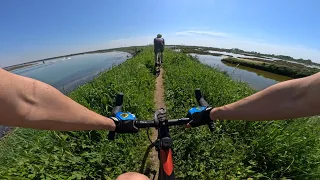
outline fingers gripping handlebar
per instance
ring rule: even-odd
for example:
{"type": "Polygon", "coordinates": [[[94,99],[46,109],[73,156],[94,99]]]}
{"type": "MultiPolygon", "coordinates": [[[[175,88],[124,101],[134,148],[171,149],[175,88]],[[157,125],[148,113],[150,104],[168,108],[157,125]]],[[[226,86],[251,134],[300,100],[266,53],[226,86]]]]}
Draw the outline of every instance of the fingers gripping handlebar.
{"type": "MultiPolygon", "coordinates": [[[[156,116],[155,119],[152,121],[144,121],[136,120],[135,123],[136,127],[141,128],[151,127],[155,127],[158,128],[159,124],[159,120],[158,122],[156,116]]],[[[118,93],[120,94],[117,94],[114,108],[112,110],[112,116],[115,116],[118,112],[122,111],[123,95],[124,97],[123,93],[118,93]]],[[[209,106],[209,105],[203,97],[200,89],[199,88],[195,90],[195,96],[199,106],[209,106]]],[[[190,120],[189,118],[183,118],[179,119],[173,120],[168,120],[168,125],[183,125],[187,124],[190,120]]],[[[214,122],[212,121],[211,120],[209,124],[208,122],[208,126],[211,132],[213,132],[215,129],[214,122]]],[[[110,140],[114,140],[115,136],[115,131],[110,131],[108,135],[108,139],[110,140]]]]}
{"type": "MultiPolygon", "coordinates": [[[[209,105],[203,97],[200,89],[198,87],[195,91],[195,96],[197,101],[200,106],[209,106],[209,105]]],[[[212,132],[214,132],[215,128],[213,120],[212,122],[211,120],[208,124],[209,130],[212,132]]]]}
{"type": "MultiPolygon", "coordinates": [[[[112,116],[115,116],[116,114],[117,113],[121,111],[122,111],[123,97],[124,96],[123,93],[118,93],[116,97],[115,105],[111,112],[112,116]]],[[[110,131],[108,135],[108,139],[110,140],[114,140],[115,135],[115,131],[110,131]]]]}

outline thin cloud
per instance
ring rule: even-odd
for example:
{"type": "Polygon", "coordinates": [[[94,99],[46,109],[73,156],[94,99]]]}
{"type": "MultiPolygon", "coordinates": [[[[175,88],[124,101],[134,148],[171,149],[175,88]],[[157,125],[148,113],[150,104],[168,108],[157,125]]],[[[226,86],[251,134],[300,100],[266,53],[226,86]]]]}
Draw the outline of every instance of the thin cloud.
{"type": "Polygon", "coordinates": [[[186,31],[176,32],[176,35],[190,36],[197,35],[210,36],[221,37],[225,37],[229,36],[225,33],[220,32],[208,31],[200,31],[188,30],[190,31],[186,31]]]}

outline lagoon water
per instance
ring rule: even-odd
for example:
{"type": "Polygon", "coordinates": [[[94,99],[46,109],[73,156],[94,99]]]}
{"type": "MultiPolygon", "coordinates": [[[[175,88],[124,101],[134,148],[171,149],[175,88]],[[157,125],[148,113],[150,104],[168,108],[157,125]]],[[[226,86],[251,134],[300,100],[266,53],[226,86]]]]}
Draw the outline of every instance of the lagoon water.
{"type": "Polygon", "coordinates": [[[208,55],[190,54],[196,56],[197,56],[200,61],[201,62],[208,65],[212,66],[218,69],[218,70],[226,72],[229,76],[235,80],[243,82],[248,83],[249,86],[257,90],[261,90],[266,88],[272,85],[282,81],[290,80],[292,78],[284,76],[264,71],[252,68],[239,65],[239,66],[233,64],[227,63],[222,62],[221,59],[224,57],[208,55]]]}
{"type": "Polygon", "coordinates": [[[109,52],[107,53],[88,54],[82,55],[74,56],[66,58],[61,58],[45,61],[44,65],[42,62],[34,66],[22,68],[11,71],[16,74],[36,79],[51,85],[61,91],[70,91],[78,86],[83,84],[91,80],[101,72],[105,71],[113,66],[118,65],[127,60],[129,54],[124,52],[109,52]]]}

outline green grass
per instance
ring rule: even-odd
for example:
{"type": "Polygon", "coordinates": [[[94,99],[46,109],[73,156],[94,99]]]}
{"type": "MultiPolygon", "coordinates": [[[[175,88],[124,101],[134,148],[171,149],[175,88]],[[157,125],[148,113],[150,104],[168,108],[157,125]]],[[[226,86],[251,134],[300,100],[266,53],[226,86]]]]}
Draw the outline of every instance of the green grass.
{"type": "MultiPolygon", "coordinates": [[[[108,131],[88,131],[66,132],[42,131],[18,128],[0,142],[0,179],[92,179],[112,179],[124,172],[131,171],[138,171],[143,158],[143,153],[146,149],[148,145],[146,135],[144,131],[134,135],[129,134],[125,135],[118,135],[118,139],[114,141],[107,140],[108,131]]],[[[138,118],[144,119],[148,119],[152,118],[154,107],[154,103],[153,99],[155,82],[154,77],[151,72],[153,65],[153,54],[151,50],[147,48],[144,52],[103,74],[91,82],[77,89],[69,94],[71,98],[92,110],[105,116],[110,115],[114,98],[117,92],[124,92],[124,110],[134,112],[138,118]]]]}
{"type": "MultiPolygon", "coordinates": [[[[245,179],[251,177],[255,179],[279,179],[285,177],[295,179],[320,179],[319,160],[319,118],[313,117],[294,120],[262,122],[228,121],[216,121],[217,130],[214,134],[210,133],[207,127],[188,129],[181,127],[172,128],[171,133],[174,143],[174,160],[177,179],[245,179]]],[[[107,141],[107,131],[88,131],[66,132],[42,131],[18,128],[8,136],[0,142],[0,179],[113,179],[121,173],[129,171],[138,171],[145,151],[148,144],[145,132],[135,134],[119,135],[116,141],[107,141]]],[[[124,109],[133,112],[141,119],[151,119],[154,111],[154,103],[153,99],[155,82],[153,71],[154,62],[152,49],[146,47],[143,52],[131,59],[103,74],[91,82],[81,87],[69,94],[71,98],[98,113],[109,116],[116,92],[125,92],[124,109]]],[[[164,59],[165,77],[165,96],[168,113],[171,118],[177,118],[184,117],[191,106],[195,106],[194,89],[201,88],[208,102],[214,105],[219,106],[234,102],[255,92],[245,84],[233,81],[230,77],[208,66],[202,64],[197,60],[187,55],[166,50],[164,59]]]]}
{"type": "MultiPolygon", "coordinates": [[[[263,179],[277,179],[285,177],[296,179],[315,179],[320,178],[319,163],[319,129],[319,118],[302,118],[297,120],[260,122],[230,121],[216,121],[217,129],[214,134],[209,133],[208,127],[203,127],[192,129],[176,128],[172,128],[171,134],[174,140],[174,157],[176,173],[179,179],[245,179],[251,177],[263,179]]],[[[194,96],[194,88],[201,88],[208,102],[216,106],[219,106],[233,102],[254,93],[247,85],[231,80],[231,78],[222,73],[202,64],[197,60],[184,54],[166,51],[164,60],[165,76],[165,95],[168,112],[172,118],[176,118],[185,116],[188,109],[192,106],[197,105],[194,96]]]]}

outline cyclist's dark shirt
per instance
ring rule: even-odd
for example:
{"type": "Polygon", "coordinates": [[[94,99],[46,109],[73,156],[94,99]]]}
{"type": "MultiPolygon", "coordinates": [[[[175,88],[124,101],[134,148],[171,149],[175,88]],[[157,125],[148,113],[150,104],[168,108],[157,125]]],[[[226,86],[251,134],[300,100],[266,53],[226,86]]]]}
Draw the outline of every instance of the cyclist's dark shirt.
{"type": "Polygon", "coordinates": [[[165,42],[163,38],[154,38],[154,49],[155,53],[159,48],[162,52],[164,49],[165,42]]]}

